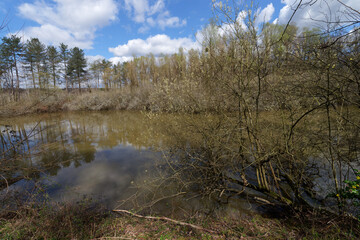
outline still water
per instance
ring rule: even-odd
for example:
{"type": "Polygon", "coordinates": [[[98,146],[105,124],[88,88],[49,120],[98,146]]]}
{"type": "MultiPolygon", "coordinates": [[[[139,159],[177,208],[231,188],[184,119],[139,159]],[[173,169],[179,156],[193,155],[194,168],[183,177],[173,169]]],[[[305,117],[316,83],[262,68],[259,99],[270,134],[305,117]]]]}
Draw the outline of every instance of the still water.
{"type": "MultiPolygon", "coordinates": [[[[198,198],[188,194],[165,198],[179,192],[176,187],[163,182],[160,187],[155,184],[151,185],[150,182],[159,177],[159,162],[163,161],[164,150],[176,144],[180,141],[190,144],[198,141],[194,132],[186,135],[187,131],[173,132],[170,126],[178,126],[184,122],[184,115],[164,114],[156,115],[139,112],[78,112],[76,113],[64,113],[24,116],[8,119],[0,119],[1,133],[1,142],[0,147],[3,154],[2,158],[11,160],[0,161],[1,175],[0,195],[6,196],[8,192],[31,193],[41,193],[53,202],[69,202],[78,201],[85,198],[100,202],[109,209],[120,208],[144,207],[146,203],[155,201],[157,204],[155,212],[165,215],[176,214],[174,209],[191,214],[192,210],[213,208],[218,204],[208,199],[198,198]],[[156,199],[165,199],[160,202],[156,199]]],[[[252,205],[245,199],[239,199],[229,204],[230,208],[221,211],[229,211],[232,215],[235,209],[253,213],[252,205]]],[[[210,118],[204,116],[192,116],[191,121],[203,121],[210,118]]]]}
{"type": "MultiPolygon", "coordinates": [[[[199,123],[206,126],[216,121],[216,116],[210,115],[159,114],[138,112],[116,111],[107,112],[82,112],[70,113],[42,114],[12,118],[0,119],[0,198],[8,196],[10,192],[18,192],[20,196],[44,196],[51,202],[69,202],[78,201],[85,198],[101,202],[107,209],[122,208],[131,209],[146,208],[148,203],[155,203],[147,208],[157,206],[155,212],[162,215],[174,214],[174,209],[180,209],[190,213],[199,209],[211,209],[218,208],[219,204],[214,200],[196,197],[196,193],[177,194],[184,192],[177,185],[176,181],[183,180],[169,181],[160,178],[166,176],[167,162],[166,157],[169,149],[179,144],[187,146],[195,146],[201,143],[201,134],[194,132],[199,123]]],[[[323,169],[323,173],[313,180],[314,187],[322,200],[332,189],[331,172],[327,163],[319,158],[312,161],[319,165],[316,169],[323,169]]],[[[226,199],[227,206],[220,211],[225,211],[245,213],[264,213],[263,206],[250,201],[245,197],[226,199]]],[[[335,204],[331,201],[326,201],[329,207],[335,204]]],[[[254,173],[249,172],[249,182],[254,173]]],[[[179,157],[175,151],[173,159],[179,157]]],[[[251,193],[258,196],[263,197],[260,193],[251,193]]],[[[318,202],[312,202],[308,202],[318,206],[318,202]]]]}
{"type": "Polygon", "coordinates": [[[12,183],[9,188],[21,190],[21,188],[30,189],[35,183],[42,186],[54,201],[65,201],[72,200],[86,196],[100,200],[109,207],[115,207],[117,203],[131,192],[132,185],[150,173],[155,161],[161,157],[160,147],[165,145],[170,137],[160,134],[159,128],[161,124],[152,121],[150,117],[140,112],[103,112],[91,113],[78,113],[50,114],[19,117],[12,119],[2,119],[1,123],[3,135],[2,142],[2,152],[6,152],[14,144],[20,143],[16,148],[16,154],[13,158],[17,158],[17,162],[9,171],[5,171],[6,177],[12,183]]]}

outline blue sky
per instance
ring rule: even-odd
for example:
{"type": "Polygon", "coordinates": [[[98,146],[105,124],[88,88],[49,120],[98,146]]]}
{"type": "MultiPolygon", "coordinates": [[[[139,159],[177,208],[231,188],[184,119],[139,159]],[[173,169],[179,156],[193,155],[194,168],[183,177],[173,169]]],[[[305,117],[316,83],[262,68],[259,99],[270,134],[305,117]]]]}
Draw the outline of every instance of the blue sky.
{"type": "MultiPolygon", "coordinates": [[[[156,55],[176,52],[180,46],[186,50],[197,46],[196,35],[209,21],[213,17],[211,0],[0,0],[0,19],[6,19],[8,23],[7,28],[0,32],[1,37],[15,32],[25,40],[31,37],[36,37],[46,44],[57,46],[61,41],[72,47],[77,46],[84,49],[87,56],[91,59],[104,57],[115,62],[129,60],[133,55],[140,56],[152,52],[156,55]]],[[[259,12],[265,22],[276,20],[280,23],[286,23],[292,12],[290,7],[297,3],[297,0],[259,0],[257,4],[259,12]]],[[[315,5],[300,10],[294,18],[294,23],[300,26],[308,26],[311,18],[316,18],[330,10],[334,13],[340,13],[341,5],[335,0],[327,0],[327,4],[323,4],[325,0],[318,0],[315,5]]],[[[360,0],[341,0],[355,9],[360,9],[360,0]]]]}

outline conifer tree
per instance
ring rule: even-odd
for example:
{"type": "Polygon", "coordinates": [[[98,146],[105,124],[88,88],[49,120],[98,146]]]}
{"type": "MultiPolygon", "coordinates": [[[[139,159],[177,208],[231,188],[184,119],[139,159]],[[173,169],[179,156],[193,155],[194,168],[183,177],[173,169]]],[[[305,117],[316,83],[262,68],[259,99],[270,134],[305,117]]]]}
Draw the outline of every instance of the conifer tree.
{"type": "Polygon", "coordinates": [[[68,46],[63,43],[61,43],[60,46],[60,52],[59,57],[60,55],[60,61],[62,62],[63,66],[64,77],[65,81],[66,89],[68,92],[69,88],[69,83],[68,79],[67,72],[69,57],[70,53],[69,52],[68,46]]]}
{"type": "Polygon", "coordinates": [[[73,47],[75,48],[71,49],[69,63],[68,61],[67,74],[68,76],[72,77],[72,81],[78,83],[79,91],[81,91],[81,83],[82,79],[86,72],[85,69],[87,65],[83,50],[78,48],[79,47],[73,47]]]}
{"type": "Polygon", "coordinates": [[[57,73],[57,67],[60,61],[60,57],[58,52],[56,48],[53,46],[48,46],[47,51],[47,58],[50,69],[50,73],[52,77],[54,87],[56,87],[57,73]]]}

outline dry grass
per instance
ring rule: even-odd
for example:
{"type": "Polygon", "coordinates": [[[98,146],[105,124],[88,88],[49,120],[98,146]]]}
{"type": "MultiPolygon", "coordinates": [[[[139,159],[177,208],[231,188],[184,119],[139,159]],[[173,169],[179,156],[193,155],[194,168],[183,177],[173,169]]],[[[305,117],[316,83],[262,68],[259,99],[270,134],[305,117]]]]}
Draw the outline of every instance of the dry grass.
{"type": "Polygon", "coordinates": [[[7,93],[2,93],[0,97],[2,101],[0,105],[0,116],[13,116],[26,114],[48,112],[57,112],[63,110],[63,105],[70,100],[71,95],[70,95],[63,91],[58,89],[52,90],[29,90],[22,92],[19,100],[15,101],[11,100],[7,93]]]}
{"type": "Polygon", "coordinates": [[[355,221],[344,218],[329,215],[325,213],[313,211],[294,212],[278,218],[269,218],[258,215],[244,215],[240,216],[233,214],[226,216],[212,216],[194,217],[185,221],[217,232],[217,234],[211,234],[193,229],[187,226],[182,226],[167,222],[141,219],[126,215],[116,215],[88,199],[85,199],[75,204],[65,203],[46,203],[38,204],[30,203],[17,205],[17,210],[11,211],[1,210],[0,215],[0,239],[108,239],[112,238],[119,239],[358,239],[360,232],[359,223],[355,221]]]}
{"type": "Polygon", "coordinates": [[[57,89],[29,89],[22,92],[19,100],[14,101],[10,94],[5,92],[0,93],[0,116],[18,115],[43,112],[78,111],[122,110],[150,110],[156,112],[201,112],[210,111],[218,107],[214,104],[216,100],[210,95],[201,90],[200,86],[192,85],[190,81],[186,81],[182,84],[168,83],[165,81],[164,83],[155,85],[145,84],[139,87],[124,87],[121,89],[111,89],[108,91],[101,89],[83,90],[80,93],[76,90],[69,93],[63,90],[57,89]]]}

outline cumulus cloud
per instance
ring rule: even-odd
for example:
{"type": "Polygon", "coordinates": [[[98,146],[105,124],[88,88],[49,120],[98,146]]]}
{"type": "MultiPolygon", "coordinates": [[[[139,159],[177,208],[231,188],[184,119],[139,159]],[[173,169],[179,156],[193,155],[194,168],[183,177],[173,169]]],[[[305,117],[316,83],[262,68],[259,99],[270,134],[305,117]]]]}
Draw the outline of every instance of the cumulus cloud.
{"type": "MultiPolygon", "coordinates": [[[[244,30],[247,30],[248,28],[246,21],[247,21],[248,13],[248,12],[244,10],[239,12],[237,16],[236,21],[237,26],[234,25],[234,23],[223,23],[218,30],[218,32],[221,36],[227,34],[232,34],[235,30],[238,26],[239,27],[244,30]]],[[[256,14],[255,25],[258,29],[262,23],[266,23],[270,21],[275,11],[275,9],[272,3],[270,3],[263,9],[259,8],[256,10],[256,14]]]]}
{"type": "Polygon", "coordinates": [[[148,0],[125,0],[125,7],[128,12],[132,15],[134,21],[140,23],[144,22],[145,21],[145,17],[149,11],[149,5],[148,0]]]}
{"type": "Polygon", "coordinates": [[[90,56],[92,55],[89,55],[85,56],[85,57],[88,64],[92,63],[98,60],[102,60],[106,58],[105,57],[100,55],[90,56]]]}
{"type": "Polygon", "coordinates": [[[170,11],[166,10],[164,0],[158,0],[152,4],[147,0],[125,0],[125,8],[128,12],[133,20],[137,23],[143,24],[143,26],[139,28],[139,32],[143,33],[147,31],[152,27],[158,26],[163,30],[166,28],[172,28],[184,26],[188,23],[185,19],[182,20],[178,17],[171,16],[170,11]]]}
{"type": "Polygon", "coordinates": [[[110,61],[114,64],[116,64],[130,61],[134,58],[132,57],[113,57],[108,60],[110,61]]]}
{"type": "Polygon", "coordinates": [[[260,9],[257,11],[259,12],[256,19],[256,23],[254,24],[258,25],[262,23],[265,23],[270,21],[275,10],[275,9],[272,3],[270,3],[263,9],[262,10],[260,9]]]}
{"type": "Polygon", "coordinates": [[[95,37],[96,30],[106,25],[115,20],[118,9],[115,0],[104,0],[100,1],[96,0],[68,0],[38,1],[38,0],[33,3],[27,3],[21,4],[18,8],[19,14],[23,17],[37,22],[40,26],[38,27],[29,27],[24,29],[23,32],[25,38],[36,37],[48,44],[56,44],[63,42],[72,47],[76,46],[87,49],[92,48],[92,42],[95,37]]]}
{"type": "MultiPolygon", "coordinates": [[[[348,10],[343,4],[349,6],[357,11],[360,11],[360,0],[342,0],[343,5],[338,1],[333,0],[329,1],[321,0],[315,1],[305,0],[294,16],[292,20],[292,24],[296,24],[299,28],[306,27],[315,27],[326,28],[327,24],[326,22],[334,22],[350,20],[348,13],[347,15],[348,10]]],[[[281,8],[277,23],[281,24],[286,24],[289,20],[300,0],[282,0],[282,3],[286,5],[282,9],[281,8]]]]}
{"type": "Polygon", "coordinates": [[[159,25],[161,29],[165,29],[167,27],[179,27],[184,26],[188,23],[187,22],[185,19],[181,20],[177,17],[171,17],[169,12],[167,11],[166,11],[158,16],[156,21],[158,25],[159,25]]]}
{"type": "Polygon", "coordinates": [[[151,36],[144,40],[142,39],[137,39],[129,40],[125,45],[120,45],[114,48],[109,48],[109,51],[116,56],[110,60],[119,62],[131,60],[133,56],[143,56],[151,53],[157,56],[164,54],[172,54],[177,52],[181,46],[185,51],[189,50],[193,48],[199,48],[199,44],[195,41],[190,38],[180,38],[172,39],[168,36],[163,34],[157,34],[159,35],[151,36]]]}
{"type": "MultiPolygon", "coordinates": [[[[38,27],[29,27],[24,30],[21,34],[25,40],[29,39],[32,37],[38,38],[43,42],[47,44],[58,45],[61,43],[65,43],[71,47],[75,47],[76,46],[85,49],[91,48],[92,44],[92,37],[89,39],[78,39],[73,36],[71,32],[55,26],[50,24],[45,24],[38,27]]],[[[89,36],[91,35],[89,32],[89,36]]]]}

